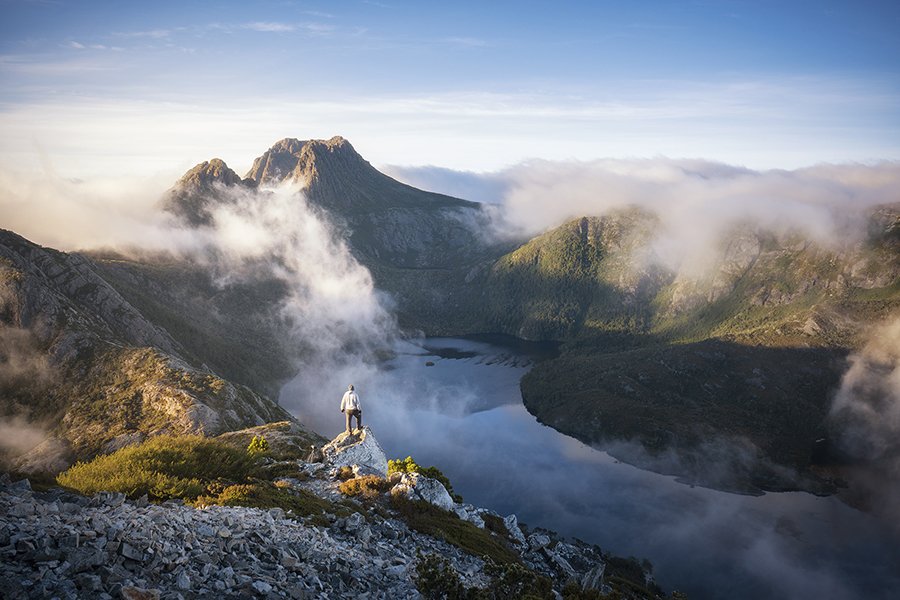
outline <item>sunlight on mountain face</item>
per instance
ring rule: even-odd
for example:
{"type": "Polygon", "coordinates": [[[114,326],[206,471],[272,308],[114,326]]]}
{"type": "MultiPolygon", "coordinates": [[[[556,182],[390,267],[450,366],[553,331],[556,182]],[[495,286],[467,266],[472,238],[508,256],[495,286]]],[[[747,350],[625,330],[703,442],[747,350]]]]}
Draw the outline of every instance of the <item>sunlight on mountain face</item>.
{"type": "Polygon", "coordinates": [[[153,3],[154,8],[63,0],[5,2],[0,28],[0,505],[0,586],[11,598],[230,595],[397,598],[459,596],[682,598],[828,597],[849,600],[899,597],[900,416],[900,8],[896,2],[738,3],[576,2],[562,10],[546,3],[288,2],[153,3]],[[341,394],[355,384],[376,469],[318,448],[348,423],[340,411],[341,394]],[[384,475],[386,459],[410,456],[404,471],[384,475]]]}

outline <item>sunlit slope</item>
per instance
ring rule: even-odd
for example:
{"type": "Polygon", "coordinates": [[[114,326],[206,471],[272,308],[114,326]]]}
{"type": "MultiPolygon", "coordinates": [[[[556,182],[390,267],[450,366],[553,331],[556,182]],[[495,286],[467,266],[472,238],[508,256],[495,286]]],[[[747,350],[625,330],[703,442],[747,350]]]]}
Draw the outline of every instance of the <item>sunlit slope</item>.
{"type": "MultiPolygon", "coordinates": [[[[490,315],[499,330],[532,338],[565,340],[560,357],[537,366],[521,383],[526,406],[544,422],[586,441],[631,440],[657,455],[670,449],[680,452],[686,465],[703,461],[703,445],[726,442],[741,450],[727,459],[747,463],[735,471],[761,488],[791,487],[793,479],[766,466],[766,462],[806,472],[819,449],[814,442],[828,435],[827,413],[831,394],[847,364],[841,359],[860,344],[866,329],[900,312],[900,230],[897,206],[886,206],[871,212],[865,235],[831,244],[817,242],[796,231],[776,234],[747,225],[735,227],[695,275],[666,266],[663,257],[653,256],[652,239],[660,226],[652,216],[636,211],[573,221],[535,239],[495,263],[488,276],[490,315]]],[[[697,464],[695,476],[701,477],[702,465],[697,464]]]]}
{"type": "MultiPolygon", "coordinates": [[[[5,419],[16,418],[42,430],[47,440],[13,467],[25,470],[58,470],[75,460],[159,434],[201,433],[209,435],[291,417],[274,402],[240,384],[230,382],[208,366],[206,352],[194,352],[120,293],[105,277],[104,270],[91,259],[38,246],[10,232],[0,231],[0,361],[0,413],[5,419]]],[[[144,290],[144,295],[153,295],[152,287],[144,290]]]]}

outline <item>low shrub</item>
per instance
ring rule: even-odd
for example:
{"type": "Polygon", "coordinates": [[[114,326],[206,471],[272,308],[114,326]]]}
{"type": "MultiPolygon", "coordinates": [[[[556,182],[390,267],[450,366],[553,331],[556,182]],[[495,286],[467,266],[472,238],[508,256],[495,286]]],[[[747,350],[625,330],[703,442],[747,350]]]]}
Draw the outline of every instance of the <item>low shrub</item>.
{"type": "Polygon", "coordinates": [[[478,556],[486,556],[501,564],[515,563],[519,560],[518,556],[499,538],[467,521],[462,520],[454,513],[444,510],[425,501],[413,501],[400,494],[391,495],[391,506],[407,524],[411,528],[424,534],[443,539],[469,553],[478,556]]]}
{"type": "Polygon", "coordinates": [[[88,462],[80,462],[58,476],[57,481],[60,485],[90,495],[100,491],[122,492],[132,499],[143,495],[158,501],[174,498],[194,499],[204,491],[208,483],[218,479],[243,482],[255,470],[255,460],[247,454],[214,440],[197,436],[158,436],[137,445],[121,449],[112,454],[100,456],[88,462]]]}
{"type": "Polygon", "coordinates": [[[503,519],[499,516],[488,513],[480,515],[485,524],[485,528],[505,538],[509,538],[509,531],[503,519]]]}
{"type": "Polygon", "coordinates": [[[269,444],[265,437],[254,435],[247,449],[248,454],[252,456],[268,453],[270,449],[269,444]]]}
{"type": "Polygon", "coordinates": [[[357,497],[364,500],[374,500],[390,488],[390,483],[383,478],[373,475],[369,475],[346,480],[339,485],[339,491],[345,495],[353,497],[357,497]]]}
{"type": "Polygon", "coordinates": [[[562,596],[563,600],[612,600],[606,595],[602,594],[599,590],[593,589],[586,590],[582,588],[580,584],[573,580],[570,580],[565,586],[562,591],[562,596]]]}
{"type": "Polygon", "coordinates": [[[548,600],[554,598],[551,581],[547,578],[536,573],[517,563],[497,564],[489,560],[485,563],[485,573],[492,577],[492,582],[488,589],[489,593],[488,598],[497,599],[548,600]]]}
{"type": "Polygon", "coordinates": [[[417,554],[416,574],[413,579],[418,590],[426,600],[465,600],[474,599],[474,594],[462,584],[459,575],[446,558],[436,554],[421,555],[417,554]]]}
{"type": "Polygon", "coordinates": [[[355,474],[351,466],[340,466],[337,472],[337,478],[342,481],[346,481],[351,479],[355,477],[355,474]]]}
{"type": "Polygon", "coordinates": [[[614,556],[607,557],[606,580],[614,589],[630,592],[635,592],[651,596],[656,595],[663,595],[662,589],[654,582],[647,583],[646,572],[652,573],[653,566],[649,561],[630,557],[626,558],[614,556]]]}
{"type": "Polygon", "coordinates": [[[488,558],[485,563],[485,573],[491,577],[491,582],[486,588],[466,587],[462,582],[459,575],[446,558],[433,554],[423,556],[419,553],[414,580],[418,590],[427,600],[548,600],[554,597],[550,580],[516,563],[498,565],[488,558]]]}
{"type": "Polygon", "coordinates": [[[199,507],[212,505],[229,506],[241,506],[264,509],[280,508],[297,516],[317,516],[327,512],[334,512],[344,516],[350,513],[346,508],[336,506],[305,490],[289,489],[273,485],[267,482],[254,482],[245,484],[223,485],[210,485],[208,491],[208,495],[200,495],[193,504],[199,507]]]}

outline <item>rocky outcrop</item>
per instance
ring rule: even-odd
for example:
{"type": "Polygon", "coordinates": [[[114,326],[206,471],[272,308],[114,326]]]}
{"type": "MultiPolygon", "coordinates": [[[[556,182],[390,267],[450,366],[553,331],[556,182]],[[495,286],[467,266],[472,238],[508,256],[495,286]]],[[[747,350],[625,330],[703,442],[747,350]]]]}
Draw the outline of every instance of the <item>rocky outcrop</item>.
{"type": "Polygon", "coordinates": [[[442,483],[436,480],[417,473],[402,473],[397,484],[393,486],[391,493],[404,496],[411,500],[422,500],[446,510],[454,509],[455,504],[452,498],[442,483]]]}
{"type": "Polygon", "coordinates": [[[321,445],[326,439],[293,420],[268,423],[236,431],[230,431],[219,435],[217,439],[240,450],[246,449],[254,437],[264,437],[268,444],[270,455],[276,459],[283,460],[309,456],[310,446],[321,445]]]}
{"type": "Polygon", "coordinates": [[[354,467],[358,474],[368,474],[386,477],[388,473],[388,465],[386,455],[368,426],[353,432],[343,432],[322,448],[326,463],[333,467],[354,467]]]}

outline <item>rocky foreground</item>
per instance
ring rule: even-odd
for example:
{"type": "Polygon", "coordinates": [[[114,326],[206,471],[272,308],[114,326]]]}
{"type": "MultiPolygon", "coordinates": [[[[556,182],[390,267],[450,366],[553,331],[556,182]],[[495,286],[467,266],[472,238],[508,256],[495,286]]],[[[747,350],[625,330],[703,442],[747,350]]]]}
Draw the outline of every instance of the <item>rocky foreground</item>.
{"type": "MultiPolygon", "coordinates": [[[[303,477],[281,479],[280,486],[309,490],[333,506],[335,511],[301,518],[280,509],[211,506],[199,509],[174,501],[152,504],[143,499],[129,500],[122,494],[103,492],[89,498],[58,489],[34,491],[26,479],[14,483],[4,474],[0,480],[0,588],[8,598],[161,598],[166,599],[228,597],[288,598],[421,598],[415,582],[416,564],[422,555],[435,554],[447,560],[467,587],[488,585],[484,560],[442,540],[412,530],[397,514],[346,498],[338,491],[341,455],[361,457],[370,464],[354,464],[349,468],[362,472],[381,470],[383,457],[373,435],[366,440],[340,440],[326,449],[325,463],[296,462],[303,477]]],[[[556,590],[574,579],[585,589],[603,589],[604,558],[599,549],[579,541],[563,541],[550,531],[525,531],[511,514],[503,520],[508,534],[506,541],[527,568],[552,579],[556,590]]],[[[394,477],[396,493],[442,505],[482,528],[486,515],[500,516],[488,510],[453,502],[440,483],[423,476],[394,477]]]]}

